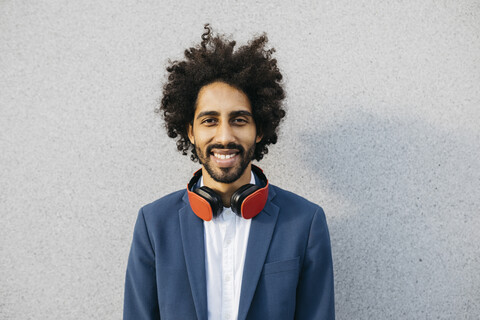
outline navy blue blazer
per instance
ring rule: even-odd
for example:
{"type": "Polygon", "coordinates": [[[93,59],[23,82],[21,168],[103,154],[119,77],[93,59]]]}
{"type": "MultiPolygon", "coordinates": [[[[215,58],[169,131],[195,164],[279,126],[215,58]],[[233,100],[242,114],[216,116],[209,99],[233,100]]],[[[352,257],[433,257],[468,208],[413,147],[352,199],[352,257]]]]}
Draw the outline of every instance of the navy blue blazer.
{"type": "MultiPolygon", "coordinates": [[[[238,316],[238,320],[255,319],[316,319],[329,320],[334,319],[334,286],[330,239],[324,212],[319,206],[295,194],[270,185],[268,199],[264,209],[252,220],[245,261],[238,316]]],[[[124,303],[124,320],[156,319],[207,320],[207,303],[204,234],[203,221],[196,216],[190,207],[186,190],[180,190],[143,207],[139,212],[134,231],[132,244],[127,266],[124,303]]]]}

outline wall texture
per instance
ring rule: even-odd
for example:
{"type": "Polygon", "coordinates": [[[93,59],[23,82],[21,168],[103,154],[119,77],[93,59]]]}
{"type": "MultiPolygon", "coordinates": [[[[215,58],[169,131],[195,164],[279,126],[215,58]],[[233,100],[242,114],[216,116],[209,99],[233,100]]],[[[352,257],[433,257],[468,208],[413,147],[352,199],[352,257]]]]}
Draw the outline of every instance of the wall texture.
{"type": "Polygon", "coordinates": [[[480,6],[478,1],[300,1],[290,2],[217,0],[206,3],[195,1],[4,1],[0,1],[0,319],[121,319],[124,275],[135,218],[139,207],[185,185],[197,165],[177,153],[174,142],[166,137],[160,117],[155,112],[168,58],[180,59],[185,48],[199,42],[204,22],[210,22],[217,31],[232,35],[240,44],[266,30],[285,77],[288,113],[278,143],[260,164],[272,182],[315,201],[325,209],[330,228],[335,270],[337,319],[479,319],[480,312],[480,6]]]}

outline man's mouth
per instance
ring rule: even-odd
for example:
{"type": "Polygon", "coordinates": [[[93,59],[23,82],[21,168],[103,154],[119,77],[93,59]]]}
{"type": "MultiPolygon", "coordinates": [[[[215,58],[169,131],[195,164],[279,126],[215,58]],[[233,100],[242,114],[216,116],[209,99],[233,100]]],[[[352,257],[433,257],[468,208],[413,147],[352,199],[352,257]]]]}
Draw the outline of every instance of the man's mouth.
{"type": "Polygon", "coordinates": [[[237,152],[226,154],[217,153],[213,152],[214,157],[218,158],[219,159],[229,159],[234,157],[238,152],[237,152]]]}
{"type": "Polygon", "coordinates": [[[214,163],[216,163],[217,166],[226,168],[227,167],[233,167],[239,158],[238,155],[241,154],[239,150],[228,150],[216,149],[218,150],[213,150],[210,154],[214,163]]]}

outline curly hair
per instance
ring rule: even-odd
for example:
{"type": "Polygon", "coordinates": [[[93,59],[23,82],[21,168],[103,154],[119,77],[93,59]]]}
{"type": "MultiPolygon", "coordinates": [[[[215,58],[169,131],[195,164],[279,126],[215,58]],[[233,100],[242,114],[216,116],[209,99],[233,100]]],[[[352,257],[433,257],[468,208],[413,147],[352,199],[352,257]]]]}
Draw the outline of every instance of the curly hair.
{"type": "Polygon", "coordinates": [[[169,138],[178,138],[176,142],[177,148],[185,156],[191,149],[191,161],[198,161],[195,149],[188,138],[188,125],[193,123],[196,103],[199,90],[204,86],[217,81],[224,82],[244,92],[250,101],[258,135],[262,135],[262,140],[256,144],[254,159],[261,160],[268,151],[267,146],[277,142],[278,125],[286,114],[281,102],[285,97],[285,93],[281,83],[282,75],[277,66],[277,60],[272,58],[273,48],[265,49],[268,40],[265,34],[255,38],[246,45],[234,50],[236,42],[228,39],[221,35],[213,35],[209,24],[204,24],[205,31],[202,35],[202,40],[200,44],[185,50],[185,60],[169,62],[167,69],[168,75],[168,80],[163,87],[163,97],[158,111],[162,111],[169,138]]]}

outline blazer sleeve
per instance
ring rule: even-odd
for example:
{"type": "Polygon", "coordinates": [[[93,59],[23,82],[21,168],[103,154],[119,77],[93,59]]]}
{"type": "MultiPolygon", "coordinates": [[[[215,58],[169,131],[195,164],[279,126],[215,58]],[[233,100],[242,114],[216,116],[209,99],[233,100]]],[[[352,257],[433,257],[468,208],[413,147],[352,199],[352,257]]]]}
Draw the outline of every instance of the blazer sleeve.
{"type": "Polygon", "coordinates": [[[312,319],[325,320],[335,320],[334,289],[333,267],[330,240],[325,214],[319,206],[312,220],[310,228],[308,242],[297,289],[295,319],[308,320],[312,319]]]}
{"type": "Polygon", "coordinates": [[[155,263],[155,253],[149,237],[144,215],[142,208],[139,213],[135,226],[131,248],[128,260],[125,283],[124,303],[123,320],[160,319],[157,295],[155,263]]]}

